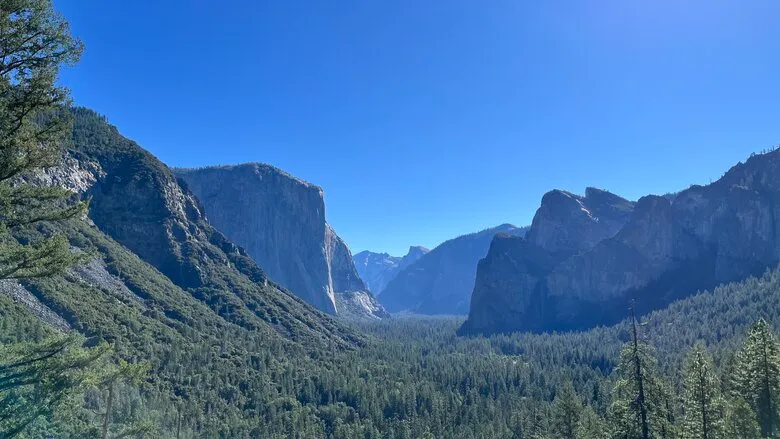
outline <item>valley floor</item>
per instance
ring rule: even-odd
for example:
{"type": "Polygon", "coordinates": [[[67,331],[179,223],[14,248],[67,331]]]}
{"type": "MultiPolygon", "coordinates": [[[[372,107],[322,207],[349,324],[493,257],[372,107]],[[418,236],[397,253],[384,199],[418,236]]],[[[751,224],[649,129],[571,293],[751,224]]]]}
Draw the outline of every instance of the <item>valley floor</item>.
{"type": "MultiPolygon", "coordinates": [[[[172,351],[160,351],[157,357],[145,358],[153,367],[147,382],[124,393],[114,423],[149,421],[164,438],[179,430],[183,437],[219,437],[380,438],[459,438],[554,437],[556,397],[570,382],[591,429],[603,429],[609,413],[621,347],[630,340],[631,327],[627,321],[615,326],[576,333],[495,335],[488,337],[460,337],[455,334],[464,318],[397,317],[389,320],[354,324],[354,329],[367,335],[364,344],[357,349],[322,352],[306,358],[302,353],[277,348],[273,358],[263,354],[245,364],[256,371],[215,369],[217,359],[208,354],[200,358],[201,364],[178,364],[183,376],[171,376],[172,351]],[[210,408],[228,404],[232,410],[215,412],[210,408]],[[254,389],[250,396],[241,390],[247,385],[254,389]],[[191,385],[203,387],[198,392],[191,385]]],[[[780,321],[780,271],[771,271],[759,279],[753,278],[692,297],[642,318],[640,338],[651,346],[659,364],[658,371],[674,394],[682,391],[683,359],[697,341],[708,346],[720,374],[726,374],[728,365],[742,342],[747,327],[760,317],[776,326],[780,321]]],[[[4,343],[20,342],[34,333],[44,337],[46,330],[15,312],[2,317],[4,343]]],[[[682,414],[682,401],[675,397],[670,406],[676,417],[682,414]]],[[[91,404],[102,405],[102,397],[93,395],[91,404]]],[[[38,422],[52,427],[55,418],[38,422]]],[[[231,359],[231,353],[222,349],[222,357],[231,359]]]]}

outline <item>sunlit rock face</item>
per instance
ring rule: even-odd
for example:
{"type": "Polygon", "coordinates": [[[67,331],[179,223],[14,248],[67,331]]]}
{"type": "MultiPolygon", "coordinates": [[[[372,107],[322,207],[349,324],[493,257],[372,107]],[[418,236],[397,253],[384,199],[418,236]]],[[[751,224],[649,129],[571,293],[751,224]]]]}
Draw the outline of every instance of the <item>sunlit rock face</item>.
{"type": "Polygon", "coordinates": [[[588,189],[584,197],[561,191],[551,191],[544,196],[526,238],[497,237],[479,265],[468,319],[461,331],[465,333],[486,333],[530,330],[539,331],[580,329],[614,322],[624,317],[632,301],[640,313],[662,307],[675,300],[721,283],[744,279],[779,263],[780,246],[777,238],[780,224],[780,151],[752,156],[746,163],[735,166],[716,182],[706,186],[695,186],[671,196],[646,196],[633,203],[604,191],[588,189]]]}
{"type": "MultiPolygon", "coordinates": [[[[209,222],[244,249],[263,268],[270,278],[321,310],[333,314],[338,314],[337,295],[367,290],[354,267],[349,249],[326,222],[322,189],[268,165],[255,163],[233,166],[222,166],[197,169],[175,169],[176,173],[196,196],[204,207],[209,222]]],[[[382,312],[365,309],[366,313],[373,315],[382,312]]]]}

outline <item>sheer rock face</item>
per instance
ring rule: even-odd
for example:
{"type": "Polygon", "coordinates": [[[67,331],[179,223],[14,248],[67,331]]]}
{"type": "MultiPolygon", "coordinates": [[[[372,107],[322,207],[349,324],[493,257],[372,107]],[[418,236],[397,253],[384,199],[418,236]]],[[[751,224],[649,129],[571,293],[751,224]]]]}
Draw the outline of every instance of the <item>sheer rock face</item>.
{"type": "Polygon", "coordinates": [[[462,332],[501,332],[519,330],[539,331],[577,329],[611,323],[623,317],[633,298],[640,313],[655,309],[705,288],[755,275],[780,262],[780,220],[780,150],[752,157],[746,163],[735,166],[716,182],[706,186],[694,186],[671,197],[649,196],[641,198],[626,215],[627,205],[611,194],[599,193],[599,200],[612,200],[598,205],[588,202],[589,194],[582,198],[556,190],[545,195],[526,240],[518,239],[493,243],[487,257],[479,265],[469,318],[462,332]],[[600,221],[589,223],[585,209],[600,221]]]}
{"type": "Polygon", "coordinates": [[[206,221],[203,207],[192,192],[187,189],[167,166],[134,142],[124,137],[100,115],[88,109],[75,108],[72,138],[66,148],[66,156],[60,166],[42,171],[29,177],[37,184],[54,184],[74,190],[79,198],[90,199],[87,225],[76,223],[66,230],[76,247],[94,242],[99,247],[90,249],[102,255],[112,252],[102,240],[119,242],[140,265],[125,265],[126,260],[109,259],[102,265],[89,264],[74,268],[70,277],[80,278],[87,284],[128,303],[132,298],[127,289],[139,295],[147,294],[134,280],[140,266],[152,266],[161,277],[186,293],[198,303],[204,304],[221,319],[249,330],[290,339],[301,339],[300,334],[318,334],[305,340],[314,343],[348,340],[349,331],[270,280],[263,271],[246,253],[206,221]]]}
{"type": "Polygon", "coordinates": [[[534,316],[543,313],[543,277],[550,271],[554,264],[553,259],[547,251],[523,237],[499,234],[492,241],[486,257],[478,262],[477,277],[472,296],[469,317],[466,323],[469,332],[484,333],[507,331],[512,330],[513,319],[528,321],[534,316]],[[519,294],[496,294],[503,291],[521,293],[519,294]]]}
{"type": "Polygon", "coordinates": [[[369,290],[379,296],[386,287],[388,283],[394,279],[400,271],[418,260],[428,252],[428,249],[420,246],[411,246],[405,256],[401,257],[392,256],[387,253],[377,253],[369,251],[364,251],[354,255],[353,260],[356,268],[369,290]]]}
{"type": "Polygon", "coordinates": [[[587,188],[585,197],[558,190],[554,190],[544,195],[541,206],[537,211],[527,236],[528,240],[560,259],[576,253],[591,249],[602,240],[615,235],[627,221],[633,210],[633,203],[608,192],[593,188],[587,188]]]}
{"type": "Polygon", "coordinates": [[[247,251],[250,256],[266,271],[270,278],[321,310],[335,315],[335,299],[329,280],[328,264],[324,249],[326,232],[323,193],[321,188],[294,178],[270,166],[258,164],[246,164],[237,166],[204,168],[195,170],[174,170],[177,174],[196,195],[208,213],[208,221],[215,227],[247,251]]]}
{"type": "Polygon", "coordinates": [[[519,228],[509,224],[504,224],[499,226],[449,240],[441,244],[401,271],[387,286],[380,297],[381,302],[391,312],[406,312],[435,315],[440,314],[467,314],[476,275],[478,261],[486,255],[492,238],[500,233],[518,236],[525,234],[526,228],[519,228]]]}
{"type": "MultiPolygon", "coordinates": [[[[211,167],[191,170],[179,169],[175,171],[205,207],[210,223],[243,248],[268,273],[269,277],[319,309],[332,314],[338,314],[336,295],[343,293],[366,290],[354,267],[349,249],[325,221],[325,209],[322,189],[292,176],[274,167],[256,163],[233,166],[211,167]]],[[[366,308],[369,315],[374,312],[366,308]]]]}
{"type": "Polygon", "coordinates": [[[359,275],[353,263],[353,257],[347,245],[336,233],[330,225],[326,224],[325,243],[327,265],[330,274],[329,279],[329,289],[334,292],[335,305],[337,313],[341,316],[356,319],[379,319],[391,317],[385,309],[367,289],[359,275]]]}

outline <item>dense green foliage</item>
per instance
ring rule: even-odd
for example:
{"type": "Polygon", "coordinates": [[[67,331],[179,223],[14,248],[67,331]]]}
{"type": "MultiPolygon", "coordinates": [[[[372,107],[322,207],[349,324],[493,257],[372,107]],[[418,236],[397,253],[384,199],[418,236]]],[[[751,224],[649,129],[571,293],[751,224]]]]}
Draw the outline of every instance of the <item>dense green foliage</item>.
{"type": "Polygon", "coordinates": [[[75,217],[84,207],[67,203],[68,192],[27,184],[15,177],[56,160],[68,112],[55,110],[65,102],[66,94],[54,85],[58,65],[75,60],[81,47],[68,36],[66,24],[52,11],[49,0],[0,0],[0,60],[0,277],[19,279],[26,298],[22,300],[5,278],[0,289],[0,437],[49,438],[91,437],[320,438],[665,438],[770,437],[777,434],[780,381],[780,350],[769,322],[780,322],[780,270],[688,298],[646,317],[640,331],[632,321],[579,333],[502,335],[468,338],[455,336],[462,319],[403,319],[357,324],[351,329],[317,312],[268,282],[258,267],[201,219],[173,224],[163,198],[150,195],[177,187],[170,170],[88,110],[75,110],[76,127],[68,144],[71,153],[96,162],[107,179],[99,189],[94,224],[75,217]],[[151,230],[171,238],[172,246],[150,249],[147,242],[115,241],[130,232],[142,234],[151,230]],[[107,233],[113,215],[128,215],[127,228],[107,233]],[[64,320],[71,334],[63,334],[50,323],[52,314],[64,320]],[[167,229],[131,229],[144,221],[166,224],[167,229]],[[160,203],[131,213],[125,203],[160,203]],[[162,262],[153,266],[144,261],[158,256],[162,262]]]}
{"type": "Polygon", "coordinates": [[[738,354],[737,363],[731,378],[733,383],[732,388],[738,398],[742,398],[757,413],[760,430],[763,436],[770,436],[780,428],[780,347],[771,329],[764,321],[760,320],[749,329],[744,346],[738,354]]]}
{"type": "Polygon", "coordinates": [[[61,64],[76,62],[82,46],[69,35],[67,23],[53,11],[49,0],[5,0],[0,3],[0,279],[43,276],[60,271],[75,261],[63,236],[44,236],[34,242],[19,242],[13,234],[39,222],[73,217],[84,211],[84,203],[69,204],[64,201],[72,194],[63,188],[45,187],[25,183],[20,177],[38,168],[56,164],[60,156],[60,149],[69,132],[67,113],[59,111],[67,102],[67,90],[54,85],[61,64]]]}
{"type": "MultiPolygon", "coordinates": [[[[80,254],[71,252],[65,234],[37,233],[31,240],[30,229],[42,223],[74,218],[84,212],[87,203],[72,202],[73,194],[64,188],[32,184],[26,180],[40,168],[56,164],[61,156],[61,147],[69,133],[67,112],[61,110],[67,105],[68,91],[55,85],[60,65],[77,61],[81,50],[80,43],[70,36],[67,23],[53,11],[50,0],[5,0],[0,3],[0,281],[7,287],[11,279],[40,278],[63,272],[66,268],[83,260],[80,254]]],[[[66,411],[63,407],[79,394],[89,375],[89,368],[104,353],[100,348],[84,349],[74,337],[56,337],[40,343],[32,342],[40,332],[35,331],[27,344],[0,344],[0,436],[7,438],[15,437],[31,429],[39,418],[54,419],[66,411]]],[[[19,334],[20,328],[14,328],[13,332],[19,334]]],[[[19,321],[11,318],[12,324],[19,321]]]]}
{"type": "Polygon", "coordinates": [[[53,418],[73,408],[67,405],[72,402],[71,397],[80,393],[90,378],[90,367],[103,353],[102,349],[82,349],[78,337],[54,337],[47,341],[39,343],[23,343],[0,346],[0,356],[3,360],[0,364],[0,431],[4,437],[13,437],[24,431],[40,417],[53,418]]]}
{"type": "Polygon", "coordinates": [[[683,438],[695,438],[704,437],[710,439],[727,438],[725,419],[725,404],[719,379],[711,359],[703,346],[698,343],[691,351],[686,361],[684,368],[682,403],[683,407],[683,416],[681,434],[683,438]]]}
{"type": "MultiPolygon", "coordinates": [[[[89,334],[110,339],[124,358],[148,360],[153,368],[149,380],[120,394],[120,407],[135,407],[142,419],[155,425],[155,437],[174,437],[178,429],[182,437],[335,437],[464,437],[559,437],[561,412],[582,409],[575,437],[597,437],[608,434],[615,421],[609,417],[620,357],[621,346],[632,339],[628,322],[613,327],[566,334],[521,334],[467,338],[455,336],[461,318],[406,319],[360,324],[355,328],[370,334],[367,344],[359,349],[336,352],[311,352],[220,321],[206,306],[190,299],[152,268],[136,259],[135,267],[141,274],[117,273],[128,278],[144,279],[143,291],[150,291],[142,303],[89,287],[67,276],[29,285],[55,309],[72,310],[72,326],[89,334]],[[571,383],[577,397],[573,402],[563,389],[571,383]],[[189,304],[182,311],[177,303],[189,304]]],[[[690,367],[683,368],[690,349],[698,340],[707,345],[725,392],[736,386],[729,377],[750,324],[758,315],[777,323],[780,310],[780,272],[772,271],[760,279],[750,279],[692,297],[647,317],[639,332],[650,356],[658,357],[657,378],[673,396],[668,402],[675,427],[683,431],[690,367]]],[[[82,239],[93,239],[108,255],[109,265],[134,256],[90,228],[82,231],[82,239]]],[[[755,406],[728,403],[727,424],[749,429],[755,406]]],[[[18,309],[12,313],[19,325],[34,325],[18,315],[27,311],[18,309]]]]}
{"type": "Polygon", "coordinates": [[[618,438],[634,438],[641,439],[674,437],[673,430],[673,414],[671,406],[671,395],[659,372],[651,347],[639,340],[635,321],[632,321],[632,339],[622,349],[618,366],[616,372],[617,378],[614,384],[609,415],[612,426],[611,436],[618,438]]]}

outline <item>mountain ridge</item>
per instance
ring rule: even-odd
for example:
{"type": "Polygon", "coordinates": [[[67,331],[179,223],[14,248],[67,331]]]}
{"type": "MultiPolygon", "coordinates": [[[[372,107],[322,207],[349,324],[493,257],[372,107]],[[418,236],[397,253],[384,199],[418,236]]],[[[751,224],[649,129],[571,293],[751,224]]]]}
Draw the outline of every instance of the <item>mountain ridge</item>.
{"type": "Polygon", "coordinates": [[[419,259],[431,250],[421,246],[410,246],[408,252],[403,256],[392,256],[387,253],[377,253],[366,250],[353,255],[353,259],[356,269],[368,288],[378,296],[382,293],[389,282],[402,270],[419,259]]]}
{"type": "MultiPolygon", "coordinates": [[[[615,321],[632,300],[636,299],[637,313],[646,313],[700,290],[759,274],[767,268],[777,264],[780,251],[778,215],[780,211],[780,152],[775,151],[753,156],[746,162],[733,166],[718,180],[706,186],[695,185],[673,196],[646,196],[633,203],[632,212],[613,236],[607,236],[594,232],[585,239],[546,247],[543,241],[524,242],[517,240],[496,245],[480,263],[469,317],[461,332],[504,332],[520,330],[538,331],[583,329],[615,321]],[[543,271],[535,271],[529,266],[532,252],[538,256],[540,250],[553,260],[543,271]]],[[[528,236],[537,236],[537,229],[551,228],[556,218],[546,215],[545,195],[528,236]]],[[[563,236],[578,228],[568,225],[583,216],[571,208],[563,217],[563,236]]]]}

